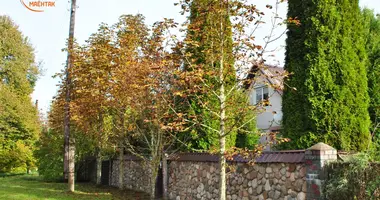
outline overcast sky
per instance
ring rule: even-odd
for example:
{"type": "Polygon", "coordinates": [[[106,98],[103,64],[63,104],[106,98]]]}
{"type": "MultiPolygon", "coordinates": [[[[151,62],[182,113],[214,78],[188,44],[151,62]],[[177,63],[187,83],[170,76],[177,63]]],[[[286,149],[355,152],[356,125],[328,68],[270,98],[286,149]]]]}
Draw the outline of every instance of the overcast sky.
{"type": "MultiPolygon", "coordinates": [[[[58,78],[54,79],[52,77],[54,74],[63,70],[66,59],[66,53],[60,50],[65,47],[65,41],[68,36],[69,22],[69,16],[70,0],[55,0],[55,7],[45,9],[44,12],[37,13],[29,10],[24,7],[19,0],[1,0],[0,15],[8,15],[19,25],[19,29],[24,35],[28,37],[35,50],[37,61],[43,61],[44,75],[38,81],[32,97],[34,102],[38,98],[40,108],[43,112],[47,111],[53,97],[57,91],[58,78]]],[[[172,5],[178,0],[77,0],[78,9],[76,15],[75,38],[81,43],[97,30],[99,24],[103,22],[110,24],[117,22],[119,16],[123,14],[143,14],[146,18],[146,23],[151,24],[164,18],[173,18],[178,21],[184,21],[184,16],[179,15],[180,7],[172,5]]],[[[380,0],[361,0],[360,5],[368,7],[380,14],[380,0]]],[[[266,4],[273,2],[273,0],[252,0],[258,2],[264,10],[266,4]]],[[[283,55],[283,50],[280,49],[276,55],[277,59],[282,65],[283,55]]],[[[279,13],[284,18],[286,14],[286,5],[281,5],[279,13]]],[[[284,45],[284,38],[272,45],[280,47],[284,45]]],[[[260,32],[265,32],[266,28],[263,27],[260,32]]],[[[24,0],[25,3],[30,1],[24,0]]]]}

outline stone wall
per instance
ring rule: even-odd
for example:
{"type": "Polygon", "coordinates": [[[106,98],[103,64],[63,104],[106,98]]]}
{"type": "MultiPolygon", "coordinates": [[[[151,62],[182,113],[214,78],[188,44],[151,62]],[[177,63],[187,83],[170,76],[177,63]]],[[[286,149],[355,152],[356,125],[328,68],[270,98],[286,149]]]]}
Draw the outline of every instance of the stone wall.
{"type": "MultiPolygon", "coordinates": [[[[123,165],[124,163],[124,169],[123,186],[126,188],[139,191],[146,191],[144,192],[150,191],[150,175],[149,177],[150,171],[147,165],[145,165],[142,161],[127,159],[125,159],[123,165]]],[[[113,160],[112,164],[112,168],[110,185],[113,186],[118,187],[119,185],[119,160],[113,160]]]]}
{"type": "MultiPolygon", "coordinates": [[[[236,200],[308,200],[322,200],[322,190],[321,188],[326,177],[323,172],[324,166],[327,163],[337,159],[337,151],[331,147],[323,143],[319,143],[308,149],[304,150],[278,151],[265,152],[255,160],[255,165],[248,165],[249,161],[238,156],[234,157],[233,162],[229,162],[229,166],[227,172],[227,199],[236,200]]],[[[163,163],[164,169],[163,180],[159,179],[156,182],[163,185],[164,196],[166,195],[172,200],[212,200],[218,198],[219,179],[218,164],[218,156],[216,155],[197,153],[185,153],[173,155],[164,159],[163,163]]],[[[138,160],[129,156],[125,156],[124,161],[124,187],[135,190],[146,191],[150,191],[150,173],[148,167],[138,160]]],[[[115,159],[112,163],[110,179],[110,185],[118,187],[119,160],[115,159]]]]}
{"type": "MultiPolygon", "coordinates": [[[[227,175],[227,199],[238,200],[268,199],[301,200],[305,199],[307,186],[305,178],[306,170],[303,163],[262,163],[251,166],[245,163],[230,163],[229,171],[227,175]]],[[[217,199],[218,195],[218,167],[216,162],[200,162],[178,161],[171,161],[169,164],[169,179],[168,190],[169,198],[177,200],[193,199],[208,200],[217,199]]]]}

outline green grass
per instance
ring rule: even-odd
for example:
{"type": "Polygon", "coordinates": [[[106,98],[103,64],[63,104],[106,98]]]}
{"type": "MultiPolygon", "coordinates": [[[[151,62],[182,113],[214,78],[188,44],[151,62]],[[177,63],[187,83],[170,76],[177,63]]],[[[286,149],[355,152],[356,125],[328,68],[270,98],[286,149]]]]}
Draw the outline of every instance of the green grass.
{"type": "Polygon", "coordinates": [[[98,187],[93,184],[87,183],[80,183],[76,184],[76,191],[73,193],[67,192],[67,183],[48,182],[44,182],[41,178],[36,175],[19,175],[17,176],[12,176],[0,177],[0,199],[3,200],[78,200],[123,200],[121,199],[130,200],[143,200],[148,199],[146,194],[127,190],[120,191],[116,188],[104,187],[98,187]]]}

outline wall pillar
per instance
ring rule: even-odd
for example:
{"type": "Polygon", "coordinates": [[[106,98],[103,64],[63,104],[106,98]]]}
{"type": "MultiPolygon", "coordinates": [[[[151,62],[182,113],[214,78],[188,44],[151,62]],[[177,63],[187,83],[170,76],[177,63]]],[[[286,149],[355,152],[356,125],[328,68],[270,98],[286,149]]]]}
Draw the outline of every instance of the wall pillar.
{"type": "Polygon", "coordinates": [[[332,147],[321,142],[309,148],[305,152],[305,157],[306,175],[307,189],[306,200],[322,200],[322,185],[325,179],[325,176],[323,168],[326,163],[337,160],[337,150],[332,147]]]}

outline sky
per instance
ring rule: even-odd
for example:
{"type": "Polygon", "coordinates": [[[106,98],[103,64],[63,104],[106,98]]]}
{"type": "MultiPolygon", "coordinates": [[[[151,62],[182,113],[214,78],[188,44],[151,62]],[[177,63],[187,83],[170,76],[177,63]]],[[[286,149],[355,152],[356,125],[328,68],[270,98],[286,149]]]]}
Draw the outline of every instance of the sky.
{"type": "MultiPolygon", "coordinates": [[[[65,47],[66,40],[68,36],[70,8],[70,0],[50,0],[55,2],[55,7],[45,8],[43,12],[32,12],[22,5],[21,0],[1,0],[0,15],[7,15],[11,17],[18,26],[23,35],[28,37],[30,42],[34,48],[37,62],[42,62],[43,74],[38,81],[32,96],[33,101],[38,100],[40,109],[43,113],[47,113],[53,97],[57,92],[59,78],[52,78],[53,75],[63,70],[65,65],[67,54],[60,50],[65,47]]],[[[181,8],[173,5],[179,0],[77,0],[77,6],[75,26],[75,38],[81,45],[91,34],[96,32],[99,24],[103,22],[109,24],[113,24],[117,22],[119,16],[126,14],[143,14],[146,18],[146,23],[149,25],[164,18],[172,18],[179,22],[184,21],[185,17],[179,14],[181,8]]],[[[276,52],[276,62],[282,65],[284,54],[283,47],[285,43],[285,36],[271,45],[274,48],[279,47],[276,52]]],[[[360,0],[360,5],[374,9],[376,13],[380,13],[380,0],[360,0]]],[[[252,0],[252,2],[258,1],[259,9],[265,10],[265,4],[272,4],[275,0],[252,0]]],[[[279,16],[286,17],[286,4],[279,7],[279,16]]],[[[267,32],[268,27],[262,26],[258,31],[258,35],[267,32]]],[[[278,34],[284,31],[281,27],[275,30],[278,34]]],[[[23,0],[27,5],[30,0],[23,0]]],[[[271,15],[267,15],[267,20],[270,19],[271,15]]]]}

